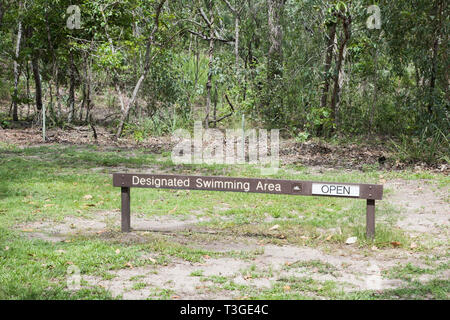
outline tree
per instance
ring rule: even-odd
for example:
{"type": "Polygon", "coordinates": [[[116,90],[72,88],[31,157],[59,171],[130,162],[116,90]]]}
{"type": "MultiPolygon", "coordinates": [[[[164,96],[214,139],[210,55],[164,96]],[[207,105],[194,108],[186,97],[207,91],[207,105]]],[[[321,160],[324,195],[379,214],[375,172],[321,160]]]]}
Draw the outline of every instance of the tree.
{"type": "Polygon", "coordinates": [[[210,119],[212,96],[211,98],[213,75],[214,51],[216,41],[217,42],[229,43],[234,41],[231,39],[225,39],[220,35],[215,23],[214,2],[213,0],[207,0],[208,17],[202,7],[198,8],[199,15],[206,25],[206,28],[200,23],[194,20],[190,19],[191,23],[200,28],[199,31],[189,30],[190,33],[208,42],[208,76],[206,84],[206,104],[205,111],[206,115],[204,121],[205,128],[208,128],[210,123],[213,122],[215,127],[217,121],[216,116],[216,104],[214,104],[213,117],[212,122],[210,119]],[[208,35],[203,34],[201,30],[202,29],[207,29],[208,35]]]}
{"type": "Polygon", "coordinates": [[[227,0],[223,0],[226,4],[227,6],[233,14],[235,19],[235,42],[234,46],[235,62],[235,68],[237,73],[239,69],[239,42],[240,28],[240,24],[241,14],[244,8],[245,7],[241,4],[240,8],[239,6],[238,8],[236,3],[235,6],[231,5],[229,1],[227,0]]]}
{"type": "Polygon", "coordinates": [[[350,39],[351,35],[351,29],[352,17],[349,11],[345,5],[344,6],[340,6],[336,12],[338,19],[342,24],[343,34],[341,38],[338,42],[338,47],[336,59],[336,64],[335,71],[333,76],[333,80],[334,84],[331,101],[331,115],[336,127],[338,124],[338,115],[340,99],[340,95],[342,87],[343,75],[343,69],[346,57],[347,45],[350,39]]]}
{"type": "Polygon", "coordinates": [[[19,17],[18,22],[16,42],[13,67],[14,69],[14,92],[12,102],[12,113],[13,121],[18,121],[18,85],[20,74],[20,69],[19,71],[20,66],[19,61],[20,48],[22,39],[22,23],[21,12],[23,4],[22,1],[19,1],[19,17]]]}
{"type": "Polygon", "coordinates": [[[270,123],[274,124],[283,114],[281,111],[284,106],[283,103],[283,92],[282,88],[283,76],[283,52],[282,48],[283,36],[283,31],[282,22],[284,10],[285,0],[267,0],[269,41],[269,48],[267,56],[267,85],[266,83],[267,92],[265,105],[264,116],[270,123]]]}

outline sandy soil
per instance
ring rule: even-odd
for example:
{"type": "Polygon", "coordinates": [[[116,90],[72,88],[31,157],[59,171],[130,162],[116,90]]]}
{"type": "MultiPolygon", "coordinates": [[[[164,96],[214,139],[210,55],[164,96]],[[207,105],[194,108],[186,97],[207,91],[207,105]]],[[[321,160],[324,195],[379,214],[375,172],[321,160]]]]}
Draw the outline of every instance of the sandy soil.
{"type": "MultiPolygon", "coordinates": [[[[168,237],[184,244],[217,252],[238,251],[259,252],[253,260],[226,257],[206,259],[204,263],[192,263],[175,258],[166,266],[149,265],[142,267],[110,271],[114,278],[109,280],[87,275],[82,278],[91,285],[99,285],[109,289],[114,296],[122,295],[123,299],[144,299],[150,297],[158,297],[157,287],[173,290],[175,299],[226,299],[239,298],[239,292],[210,288],[214,283],[210,281],[201,281],[201,277],[191,274],[202,269],[202,276],[223,276],[237,284],[241,284],[260,289],[269,288],[283,277],[309,277],[316,280],[337,282],[344,292],[371,289],[371,280],[376,279],[380,289],[399,288],[405,283],[398,279],[386,279],[381,276],[381,272],[395,266],[410,264],[425,268],[423,261],[424,256],[441,256],[448,251],[448,230],[450,215],[450,206],[448,202],[449,189],[440,189],[428,181],[419,181],[394,180],[386,183],[386,188],[391,189],[384,200],[400,209],[400,218],[397,223],[398,227],[408,232],[412,237],[440,241],[444,244],[426,253],[419,251],[395,248],[372,250],[358,248],[353,245],[331,245],[317,248],[299,247],[291,245],[279,246],[270,244],[262,245],[254,238],[238,239],[223,239],[197,242],[179,235],[184,231],[202,232],[197,223],[204,221],[195,214],[183,218],[174,216],[146,217],[137,215],[132,218],[132,227],[136,230],[128,235],[123,236],[122,240],[139,241],[146,241],[145,237],[139,235],[165,231],[168,237]],[[330,271],[321,272],[315,267],[293,267],[296,263],[319,261],[330,265],[330,271]],[[248,268],[253,267],[264,276],[256,278],[246,276],[248,268]],[[132,289],[135,281],[146,284],[146,288],[132,289]]],[[[41,221],[17,226],[18,229],[33,230],[25,233],[28,237],[57,242],[77,234],[102,236],[107,231],[120,226],[120,214],[118,210],[98,212],[91,218],[67,217],[61,222],[41,221]]],[[[445,270],[432,277],[448,279],[450,275],[449,270],[445,270]]],[[[430,280],[430,275],[423,275],[418,280],[425,281],[430,280]]]]}
{"type": "MultiPolygon", "coordinates": [[[[173,290],[175,299],[220,299],[239,298],[240,293],[219,288],[211,289],[212,281],[201,281],[201,277],[191,274],[202,270],[202,276],[224,276],[235,283],[253,287],[257,290],[271,287],[286,276],[307,277],[322,281],[330,280],[337,282],[343,291],[371,289],[372,280],[376,280],[379,289],[398,288],[405,284],[401,280],[382,278],[379,273],[394,266],[403,266],[409,263],[424,267],[424,257],[437,258],[444,263],[449,247],[448,234],[450,214],[449,188],[439,188],[432,182],[424,180],[397,180],[386,181],[385,188],[392,190],[383,201],[400,211],[397,227],[405,231],[418,241],[428,241],[432,249],[425,251],[395,248],[372,250],[351,245],[341,245],[331,244],[314,248],[290,245],[278,246],[270,244],[263,245],[253,238],[231,238],[217,234],[208,241],[197,241],[182,235],[186,231],[209,233],[197,225],[203,218],[200,210],[187,217],[168,216],[150,217],[135,215],[132,219],[133,232],[124,235],[110,230],[118,230],[120,223],[120,210],[97,212],[90,217],[68,216],[62,221],[39,221],[15,226],[28,237],[54,242],[63,241],[77,234],[130,242],[147,242],[145,234],[164,233],[167,237],[182,244],[217,252],[243,251],[258,252],[253,260],[225,257],[206,259],[204,263],[191,263],[174,257],[168,265],[148,265],[137,268],[128,268],[109,272],[115,277],[109,280],[84,274],[83,278],[89,285],[100,285],[109,289],[114,296],[121,296],[126,299],[144,299],[150,297],[158,297],[158,290],[165,289],[173,290]],[[330,270],[322,271],[314,267],[301,267],[302,262],[316,262],[327,263],[330,270]],[[262,276],[254,278],[248,276],[248,269],[253,266],[262,276]],[[146,283],[145,288],[133,289],[135,282],[146,283]]],[[[350,145],[344,148],[310,142],[303,144],[287,140],[281,149],[282,163],[307,165],[310,172],[323,172],[332,168],[342,168],[350,170],[377,163],[379,157],[387,155],[385,149],[350,145]]],[[[91,131],[81,127],[66,131],[55,129],[49,130],[49,143],[78,144],[94,143],[91,131]]],[[[12,129],[0,131],[0,142],[13,143],[20,145],[41,145],[41,137],[38,129],[12,129]]],[[[121,148],[132,149],[137,143],[128,139],[114,140],[109,132],[99,127],[97,144],[104,150],[121,148]]],[[[151,152],[158,153],[171,149],[171,142],[168,137],[150,139],[140,144],[151,152]]],[[[428,281],[432,277],[450,279],[449,269],[436,274],[419,276],[419,281],[428,281]]],[[[449,172],[449,165],[438,165],[434,170],[445,174],[449,172]]],[[[154,259],[158,253],[149,253],[154,259]]],[[[94,172],[104,168],[93,168],[94,172]]],[[[224,211],[228,208],[216,208],[224,211]]]]}

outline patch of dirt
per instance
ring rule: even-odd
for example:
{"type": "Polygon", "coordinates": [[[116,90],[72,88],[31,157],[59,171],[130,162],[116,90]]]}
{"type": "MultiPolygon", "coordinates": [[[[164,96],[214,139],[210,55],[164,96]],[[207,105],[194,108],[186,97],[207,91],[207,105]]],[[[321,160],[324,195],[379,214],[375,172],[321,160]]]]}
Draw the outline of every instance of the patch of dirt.
{"type": "MultiPolygon", "coordinates": [[[[403,169],[411,165],[395,162],[389,156],[390,152],[386,146],[382,144],[363,145],[351,143],[338,145],[322,142],[309,141],[301,143],[291,139],[280,139],[279,155],[281,164],[294,164],[324,168],[363,169],[367,166],[379,164],[386,169],[403,169]]],[[[170,152],[176,143],[171,136],[149,137],[139,143],[131,137],[126,137],[115,139],[114,134],[101,126],[96,127],[98,139],[94,141],[92,129],[88,126],[71,126],[64,129],[56,128],[48,129],[47,140],[46,144],[97,145],[102,149],[126,150],[130,152],[137,148],[142,148],[151,153],[170,152]]],[[[21,146],[43,145],[42,138],[42,131],[38,128],[12,128],[2,130],[0,137],[0,142],[11,143],[21,146]]],[[[417,165],[421,169],[425,169],[450,174],[450,166],[446,163],[431,165],[422,163],[417,165]]]]}
{"type": "Polygon", "coordinates": [[[25,236],[31,239],[39,239],[51,242],[56,242],[63,241],[77,234],[86,234],[95,233],[106,229],[107,223],[101,220],[89,219],[67,216],[62,222],[42,221],[36,221],[17,225],[15,229],[21,230],[25,232],[25,236]]]}
{"type": "Polygon", "coordinates": [[[198,241],[198,243],[191,243],[192,247],[205,250],[217,252],[232,252],[230,251],[247,252],[261,250],[261,244],[258,244],[254,239],[241,237],[239,238],[228,236],[218,235],[215,237],[211,237],[206,241],[198,241]],[[212,240],[216,238],[218,240],[212,240]]]}
{"type": "MultiPolygon", "coordinates": [[[[121,221],[120,211],[102,211],[94,214],[90,218],[85,218],[73,216],[67,216],[61,221],[36,221],[17,225],[16,229],[24,231],[27,238],[40,239],[53,242],[62,241],[76,235],[83,235],[102,234],[110,230],[120,229],[121,221]]],[[[192,216],[181,216],[177,217],[165,216],[157,216],[145,217],[141,215],[133,215],[131,221],[131,227],[133,231],[169,232],[186,231],[196,229],[196,223],[207,221],[208,218],[192,216]]]]}
{"type": "Polygon", "coordinates": [[[129,150],[137,148],[145,148],[147,152],[160,154],[165,151],[171,151],[173,144],[170,136],[156,137],[150,137],[139,143],[135,140],[131,138],[125,138],[115,139],[114,134],[102,127],[96,127],[97,137],[97,141],[93,137],[93,131],[87,126],[81,126],[79,127],[68,127],[64,130],[59,128],[49,128],[47,131],[47,140],[44,144],[42,140],[42,131],[38,128],[5,129],[1,131],[0,142],[15,144],[21,146],[35,146],[53,144],[86,145],[90,145],[95,144],[106,150],[112,149],[116,150],[117,148],[129,150]]]}
{"type": "Polygon", "coordinates": [[[450,204],[448,200],[450,192],[449,188],[444,188],[440,189],[434,184],[426,180],[402,180],[401,179],[388,181],[384,186],[392,190],[392,193],[388,193],[383,201],[387,201],[399,209],[401,215],[399,220],[397,226],[413,235],[425,234],[430,235],[436,239],[447,241],[449,238],[450,204]]]}
{"type": "MultiPolygon", "coordinates": [[[[216,276],[224,277],[236,284],[254,288],[258,290],[269,289],[282,278],[290,277],[312,279],[319,281],[333,281],[338,283],[339,288],[347,292],[362,290],[373,289],[374,282],[378,290],[384,290],[401,287],[407,284],[403,281],[398,279],[388,279],[383,277],[382,272],[397,265],[405,265],[412,262],[415,266],[426,267],[420,263],[420,253],[401,253],[393,248],[370,253],[362,253],[357,249],[351,249],[347,246],[334,248],[330,253],[326,253],[322,250],[305,247],[266,245],[263,253],[250,261],[227,257],[206,259],[204,263],[192,263],[177,259],[167,266],[147,266],[108,272],[115,277],[107,281],[98,277],[88,276],[82,277],[91,285],[99,285],[111,291],[113,296],[121,295],[125,299],[140,299],[155,298],[158,290],[171,289],[171,295],[179,299],[233,299],[243,295],[239,290],[229,291],[205,277],[216,276]],[[330,265],[330,272],[320,270],[314,266],[301,268],[294,265],[299,262],[319,263],[330,265]],[[140,289],[133,289],[134,282],[145,283],[147,287],[140,289]],[[249,276],[249,267],[262,275],[256,278],[249,276]]],[[[428,276],[422,276],[417,279],[427,281],[432,279],[428,276]]],[[[447,270],[436,276],[440,278],[447,276],[447,270]]],[[[217,242],[217,245],[226,246],[226,243],[217,242]]]]}
{"type": "MultiPolygon", "coordinates": [[[[134,232],[122,234],[118,231],[120,227],[120,211],[100,211],[89,217],[68,216],[60,222],[40,221],[19,225],[17,229],[22,229],[27,236],[53,242],[63,240],[75,235],[91,235],[101,238],[118,239],[132,243],[150,241],[141,233],[156,232],[166,232],[165,237],[188,247],[205,249],[211,251],[223,253],[238,251],[249,252],[248,259],[243,259],[233,256],[206,259],[201,263],[191,263],[174,257],[170,264],[163,266],[149,265],[141,267],[124,269],[108,272],[115,277],[109,280],[88,275],[82,277],[91,285],[100,285],[110,290],[113,296],[121,296],[125,299],[167,298],[167,294],[178,299],[233,299],[242,296],[243,292],[237,290],[231,291],[205,277],[218,276],[225,277],[236,284],[243,285],[258,291],[269,289],[285,278],[312,279],[319,281],[332,281],[337,283],[338,288],[346,292],[373,289],[373,285],[380,290],[403,287],[408,284],[401,280],[384,277],[383,272],[397,266],[402,267],[410,264],[423,268],[430,268],[423,261],[438,258],[440,264],[448,262],[447,245],[441,245],[438,249],[425,252],[409,250],[398,248],[371,250],[350,245],[327,244],[319,248],[301,247],[290,245],[278,246],[270,244],[263,245],[252,237],[236,238],[215,233],[202,237],[197,234],[208,231],[197,226],[198,223],[204,221],[201,212],[187,216],[148,216],[136,214],[132,217],[132,225],[134,232]],[[261,276],[253,278],[248,276],[250,268],[261,276]],[[196,232],[187,235],[182,233],[191,230],[196,232]]],[[[432,182],[426,180],[410,181],[397,179],[385,183],[385,187],[393,191],[387,193],[384,200],[400,210],[400,218],[396,225],[413,236],[429,235],[447,244],[450,208],[448,201],[449,188],[439,188],[432,182]]],[[[448,279],[448,270],[442,270],[433,275],[417,275],[417,280],[425,282],[434,279],[448,279]]],[[[219,211],[228,209],[225,205],[215,209],[219,211]]],[[[311,291],[304,294],[311,295],[311,291]]]]}
{"type": "Polygon", "coordinates": [[[201,281],[201,277],[192,273],[204,269],[203,276],[209,276],[213,275],[224,276],[231,276],[247,265],[241,260],[226,258],[221,259],[209,259],[204,263],[192,263],[181,260],[177,260],[168,266],[156,268],[152,266],[129,269],[125,269],[109,272],[116,277],[110,280],[105,280],[90,276],[82,278],[91,285],[99,285],[109,290],[113,296],[122,295],[123,299],[140,299],[155,298],[155,294],[159,290],[164,289],[174,291],[173,295],[181,299],[231,299],[235,297],[232,293],[225,291],[218,293],[214,290],[210,290],[208,287],[214,284],[210,281],[201,281]],[[133,289],[132,277],[138,277],[138,282],[145,283],[147,287],[136,290],[133,289]]]}
{"type": "MultiPolygon", "coordinates": [[[[291,139],[287,140],[281,140],[280,147],[280,159],[282,164],[296,164],[310,167],[314,167],[319,171],[321,171],[333,168],[358,170],[362,170],[368,166],[378,165],[388,170],[393,169],[397,170],[413,166],[390,159],[390,151],[385,145],[381,144],[364,145],[351,143],[336,145],[324,142],[319,142],[309,141],[301,143],[291,139]]],[[[450,172],[450,167],[447,163],[443,163],[428,165],[424,163],[415,164],[414,168],[423,170],[424,169],[449,174],[450,172]]]]}
{"type": "MultiPolygon", "coordinates": [[[[378,254],[364,255],[360,252],[351,250],[347,247],[337,247],[333,249],[333,254],[327,253],[319,249],[306,247],[284,246],[280,247],[270,245],[265,247],[265,253],[257,258],[258,265],[269,267],[273,270],[279,271],[279,277],[286,277],[290,276],[299,277],[309,277],[315,280],[324,281],[333,281],[338,282],[344,291],[363,290],[367,290],[367,277],[373,274],[374,267],[381,271],[387,269],[400,263],[403,264],[415,260],[410,257],[403,257],[399,255],[394,259],[390,258],[386,259],[385,253],[382,251],[378,254]],[[318,262],[329,265],[331,269],[329,272],[319,272],[319,267],[301,268],[285,268],[288,266],[294,266],[299,263],[318,262]]],[[[394,286],[399,286],[403,283],[398,280],[391,281],[386,279],[380,279],[383,289],[388,289],[394,286]]]]}

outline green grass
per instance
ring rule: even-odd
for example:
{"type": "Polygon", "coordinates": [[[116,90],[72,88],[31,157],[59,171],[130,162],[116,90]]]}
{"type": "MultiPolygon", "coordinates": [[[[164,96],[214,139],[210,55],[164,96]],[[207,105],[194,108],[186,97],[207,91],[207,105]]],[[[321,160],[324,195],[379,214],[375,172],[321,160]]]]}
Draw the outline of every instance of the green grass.
{"type": "MultiPolygon", "coordinates": [[[[80,147],[47,145],[36,147],[22,147],[1,143],[0,151],[0,299],[111,299],[110,294],[101,287],[90,286],[75,292],[66,290],[67,267],[73,264],[79,267],[82,275],[94,275],[110,279],[108,271],[151,264],[165,265],[175,258],[202,263],[205,257],[229,257],[250,260],[261,254],[262,250],[218,252],[195,248],[188,243],[175,241],[167,235],[152,233],[140,235],[143,241],[128,240],[121,235],[117,227],[107,226],[110,237],[87,234],[75,234],[67,241],[53,243],[27,237],[27,233],[17,226],[35,222],[60,222],[69,217],[92,219],[101,211],[119,210],[120,206],[120,189],[112,187],[111,173],[130,168],[137,172],[142,167],[182,174],[194,174],[260,177],[260,170],[249,166],[201,165],[172,165],[169,154],[149,154],[144,150],[101,149],[95,146],[80,147]],[[155,261],[145,258],[149,252],[156,254],[155,261]]],[[[379,247],[390,246],[390,242],[397,241],[407,248],[411,241],[401,230],[392,227],[399,212],[380,201],[377,207],[377,232],[374,241],[365,239],[365,202],[346,199],[303,197],[272,195],[175,190],[132,189],[132,213],[146,217],[171,215],[180,219],[195,215],[209,219],[198,226],[232,237],[249,236],[267,243],[319,246],[325,243],[343,244],[348,236],[358,236],[358,247],[366,249],[375,244],[379,247]],[[280,226],[276,231],[269,228],[276,224],[280,226]]],[[[372,183],[378,181],[380,174],[386,178],[429,179],[437,182],[439,187],[447,187],[450,183],[449,177],[427,173],[380,172],[375,169],[350,173],[334,170],[318,175],[311,175],[302,167],[290,167],[289,172],[281,169],[274,178],[372,183]]],[[[290,287],[306,286],[305,293],[286,292],[281,284],[261,293],[218,277],[211,280],[226,289],[240,291],[251,298],[307,298],[313,295],[325,295],[329,297],[341,297],[330,283],[319,285],[313,281],[286,280],[290,287]]],[[[333,272],[328,265],[296,265],[296,267],[318,268],[319,272],[333,272]]],[[[162,289],[154,294],[159,298],[170,298],[173,292],[162,289]]],[[[441,296],[439,289],[417,286],[418,290],[434,290],[432,295],[441,296]]],[[[264,277],[258,270],[247,270],[253,277],[264,277]]],[[[179,234],[189,239],[196,239],[196,233],[179,234]]],[[[445,288],[449,284],[439,282],[435,286],[445,288]]],[[[191,276],[203,277],[199,270],[191,276]]],[[[213,236],[206,236],[206,241],[213,236]]]]}
{"type": "Polygon", "coordinates": [[[379,300],[377,299],[386,300],[421,300],[425,299],[438,300],[449,300],[450,285],[450,281],[445,279],[434,279],[425,283],[417,281],[412,282],[410,285],[401,288],[385,290],[383,292],[367,291],[354,292],[349,294],[343,295],[342,298],[349,299],[379,300]]]}
{"type": "Polygon", "coordinates": [[[286,269],[299,268],[304,268],[313,269],[314,272],[317,272],[323,274],[334,274],[336,270],[336,268],[331,264],[317,260],[312,260],[308,261],[298,261],[294,263],[285,266],[286,269]]]}
{"type": "Polygon", "coordinates": [[[202,276],[204,271],[202,270],[198,270],[191,272],[190,276],[195,277],[200,277],[202,276]]]}
{"type": "Polygon", "coordinates": [[[407,281],[414,281],[416,277],[423,275],[432,275],[437,274],[441,271],[449,270],[450,266],[448,262],[443,263],[439,263],[432,266],[434,267],[422,267],[409,263],[404,266],[396,266],[386,271],[385,270],[385,275],[389,278],[394,278],[401,279],[407,281]]]}
{"type": "Polygon", "coordinates": [[[132,287],[133,290],[140,290],[146,288],[148,285],[146,283],[142,282],[136,282],[138,283],[134,283],[132,287]]]}

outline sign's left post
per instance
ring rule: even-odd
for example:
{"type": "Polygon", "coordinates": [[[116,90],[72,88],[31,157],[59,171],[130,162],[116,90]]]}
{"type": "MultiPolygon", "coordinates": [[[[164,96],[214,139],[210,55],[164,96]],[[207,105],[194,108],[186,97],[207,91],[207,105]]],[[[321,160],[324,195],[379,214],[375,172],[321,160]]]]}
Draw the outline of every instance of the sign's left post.
{"type": "Polygon", "coordinates": [[[130,188],[128,187],[121,187],[121,231],[124,232],[130,232],[131,227],[130,220],[131,220],[130,213],[130,188]]]}

